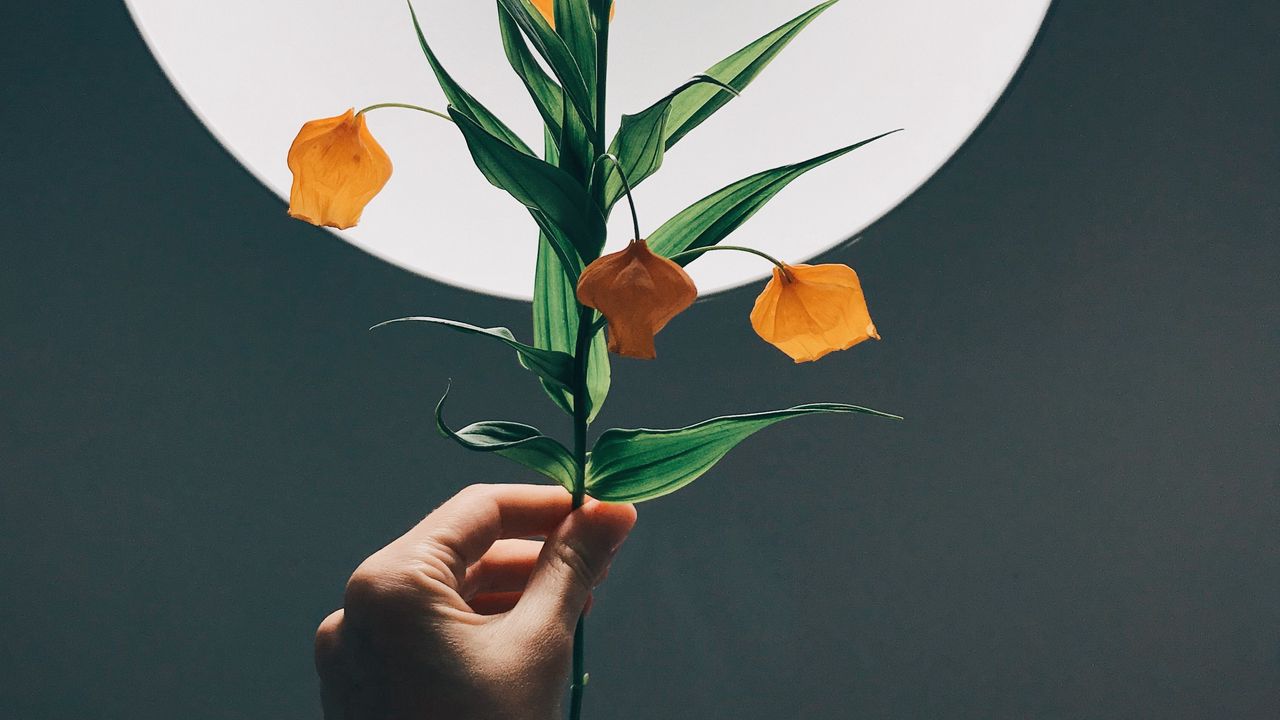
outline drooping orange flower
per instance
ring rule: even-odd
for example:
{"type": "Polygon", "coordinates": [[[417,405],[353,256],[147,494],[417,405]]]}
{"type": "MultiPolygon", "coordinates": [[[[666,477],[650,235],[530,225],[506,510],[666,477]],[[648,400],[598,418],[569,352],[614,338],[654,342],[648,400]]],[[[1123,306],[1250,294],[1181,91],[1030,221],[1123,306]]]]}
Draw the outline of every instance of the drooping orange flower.
{"type": "Polygon", "coordinates": [[[787,265],[785,270],[775,267],[772,278],[758,297],[750,316],[752,326],[761,338],[780,349],[798,363],[816,360],[833,351],[844,350],[871,338],[880,339],[869,313],[857,274],[852,268],[841,264],[805,265],[787,265]]]}
{"type": "Polygon", "coordinates": [[[577,286],[577,299],[584,305],[599,310],[608,322],[608,347],[611,352],[633,358],[652,359],[656,357],[654,337],[671,319],[687,308],[696,300],[697,290],[692,280],[680,265],[649,250],[644,239],[634,240],[624,250],[600,257],[584,269],[577,286]]]}
{"type": "Polygon", "coordinates": [[[349,109],[342,115],[310,121],[303,125],[288,152],[288,165],[293,174],[289,211],[290,216],[318,226],[327,226],[343,229],[356,225],[366,204],[382,189],[392,174],[392,165],[389,157],[368,130],[364,116],[349,109]]]}
{"type": "MultiPolygon", "coordinates": [[[[532,3],[540,12],[551,26],[553,28],[555,27],[554,12],[554,0],[531,0],[532,3]]],[[[616,9],[616,4],[610,6],[610,20],[613,19],[616,9]]]]}

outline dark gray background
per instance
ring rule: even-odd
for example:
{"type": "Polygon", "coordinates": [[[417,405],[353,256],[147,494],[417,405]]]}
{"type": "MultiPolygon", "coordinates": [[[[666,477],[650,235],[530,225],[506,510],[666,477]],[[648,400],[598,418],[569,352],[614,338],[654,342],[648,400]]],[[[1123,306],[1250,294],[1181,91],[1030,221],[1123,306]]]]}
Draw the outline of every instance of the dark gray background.
{"type": "MultiPolygon", "coordinates": [[[[601,424],[682,424],[708,415],[819,400],[854,401],[906,414],[901,425],[864,418],[797,421],[762,434],[685,492],[641,508],[641,521],[591,619],[589,717],[1272,718],[1280,711],[1280,502],[1277,410],[1280,144],[1275,3],[1059,2],[1016,86],[958,158],[855,245],[824,257],[858,267],[885,340],[800,368],[755,338],[745,318],[756,287],[701,302],[662,334],[659,363],[617,362],[615,392],[601,424]]],[[[0,717],[19,719],[316,718],[310,649],[313,626],[338,603],[345,576],[360,560],[465,483],[523,478],[498,459],[463,454],[430,431],[427,411],[451,376],[456,421],[507,415],[563,432],[564,424],[504,351],[418,327],[366,333],[375,321],[422,312],[527,329],[526,305],[481,297],[416,278],[295,220],[206,133],[168,85],[119,4],[5,3],[0,158],[3,247],[0,278],[0,717]]]]}

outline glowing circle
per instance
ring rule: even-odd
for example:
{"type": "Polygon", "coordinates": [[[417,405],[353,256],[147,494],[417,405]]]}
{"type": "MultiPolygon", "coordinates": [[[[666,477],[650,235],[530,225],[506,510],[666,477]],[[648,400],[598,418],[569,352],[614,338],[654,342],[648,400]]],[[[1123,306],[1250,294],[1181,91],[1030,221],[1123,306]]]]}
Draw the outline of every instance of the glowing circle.
{"type": "MultiPolygon", "coordinates": [[[[1044,18],[1050,0],[971,0],[961,3],[932,0],[844,0],[812,23],[748,89],[669,152],[662,170],[635,191],[643,231],[647,233],[701,196],[760,170],[794,162],[893,128],[907,129],[812,172],[794,183],[733,235],[730,242],[755,247],[797,263],[850,239],[917,189],[955,152],[991,109],[1019,66],[1044,18]]],[[[417,44],[404,3],[335,0],[126,0],[136,22],[171,81],[213,134],[265,185],[286,199],[291,181],[284,154],[303,121],[387,100],[444,108],[446,103],[417,44]]],[[[369,126],[395,162],[395,176],[368,208],[360,225],[337,235],[379,257],[436,280],[494,295],[526,299],[531,296],[536,230],[527,213],[475,170],[460,135],[449,124],[424,114],[388,108],[369,115],[369,126]]],[[[609,112],[615,127],[619,113],[640,111],[683,81],[815,4],[816,0],[775,0],[750,4],[737,0],[621,0],[611,32],[609,112]]],[[[537,148],[542,146],[539,118],[500,49],[495,3],[418,0],[415,5],[429,40],[456,79],[537,148]]],[[[766,277],[770,267],[758,258],[734,253],[711,253],[689,267],[704,294],[766,277]]],[[[624,203],[612,216],[609,249],[620,247],[632,234],[624,203]]]]}

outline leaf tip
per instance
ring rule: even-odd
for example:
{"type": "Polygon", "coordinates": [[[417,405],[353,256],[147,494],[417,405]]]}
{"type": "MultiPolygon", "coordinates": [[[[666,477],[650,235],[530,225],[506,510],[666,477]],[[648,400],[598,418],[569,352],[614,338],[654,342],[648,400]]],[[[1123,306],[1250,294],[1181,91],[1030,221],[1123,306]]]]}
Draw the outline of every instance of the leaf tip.
{"type": "Polygon", "coordinates": [[[390,320],[386,320],[368,328],[370,332],[374,331],[392,324],[403,322],[410,320],[412,318],[397,318],[390,320]]]}

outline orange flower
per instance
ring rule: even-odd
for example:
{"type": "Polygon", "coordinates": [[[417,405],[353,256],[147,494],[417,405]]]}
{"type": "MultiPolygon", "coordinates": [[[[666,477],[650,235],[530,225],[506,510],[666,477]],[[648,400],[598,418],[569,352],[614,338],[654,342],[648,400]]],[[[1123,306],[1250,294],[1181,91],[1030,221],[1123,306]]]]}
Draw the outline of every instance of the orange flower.
{"type": "MultiPolygon", "coordinates": [[[[544,17],[553,29],[555,27],[554,12],[554,0],[531,0],[532,4],[544,17]]],[[[612,20],[616,9],[616,5],[611,5],[610,10],[610,20],[612,20]]]]}
{"type": "Polygon", "coordinates": [[[858,277],[852,268],[840,264],[808,265],[787,265],[785,271],[775,267],[772,278],[758,298],[750,316],[752,325],[759,336],[794,359],[797,363],[816,360],[833,351],[847,349],[870,338],[880,339],[869,313],[858,277]]]}
{"type": "Polygon", "coordinates": [[[577,299],[584,305],[600,310],[608,322],[608,348],[613,353],[641,359],[653,359],[656,355],[654,336],[673,318],[692,304],[697,296],[697,289],[692,280],[679,264],[650,252],[644,239],[631,241],[626,249],[598,258],[583,271],[577,286],[577,299]]]}
{"type": "Polygon", "coordinates": [[[288,153],[288,165],[293,174],[289,211],[290,216],[318,226],[327,226],[343,229],[356,225],[366,204],[381,190],[392,174],[392,165],[388,156],[367,129],[364,114],[356,115],[351,108],[341,115],[311,121],[303,124],[288,153]]]}

